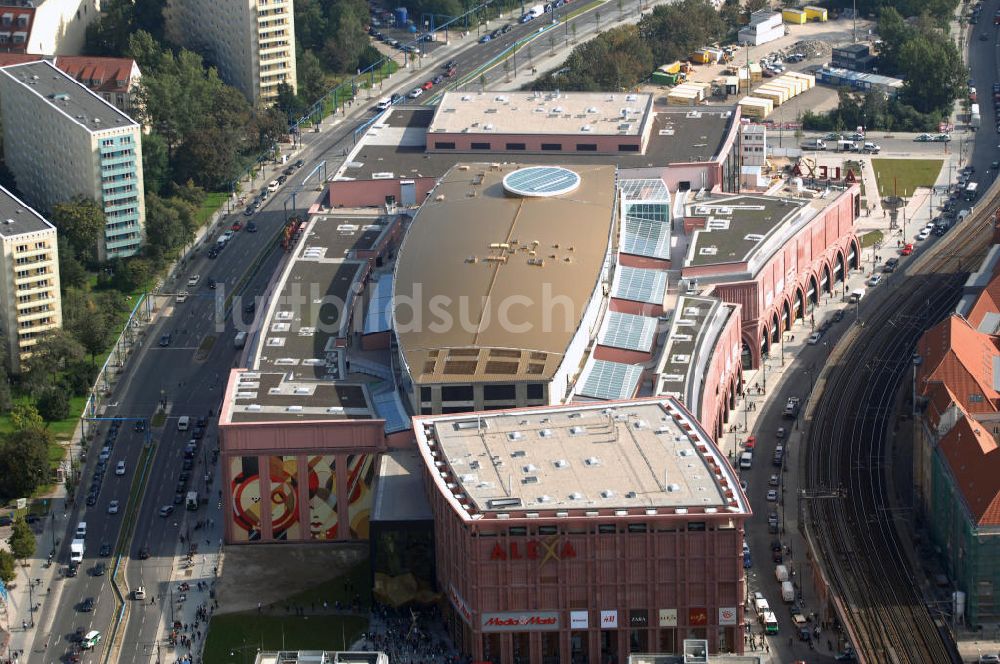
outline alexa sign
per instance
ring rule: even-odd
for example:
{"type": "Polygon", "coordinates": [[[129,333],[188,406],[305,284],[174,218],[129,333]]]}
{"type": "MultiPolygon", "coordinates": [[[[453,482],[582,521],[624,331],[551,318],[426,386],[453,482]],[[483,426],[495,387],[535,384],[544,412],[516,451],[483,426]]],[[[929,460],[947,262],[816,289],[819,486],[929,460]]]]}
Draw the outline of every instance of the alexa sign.
{"type": "Polygon", "coordinates": [[[576,553],[571,541],[561,541],[556,537],[545,540],[529,540],[525,542],[511,541],[505,546],[498,542],[493,545],[490,555],[490,560],[540,560],[541,565],[550,560],[562,560],[576,558],[576,553]]]}

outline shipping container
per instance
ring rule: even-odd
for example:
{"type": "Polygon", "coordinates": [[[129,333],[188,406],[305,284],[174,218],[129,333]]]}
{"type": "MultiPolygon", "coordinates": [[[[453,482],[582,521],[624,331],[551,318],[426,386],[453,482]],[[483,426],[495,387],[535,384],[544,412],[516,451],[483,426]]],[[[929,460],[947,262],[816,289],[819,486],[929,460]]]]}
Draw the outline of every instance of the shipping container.
{"type": "Polygon", "coordinates": [[[802,25],[806,23],[807,19],[806,13],[802,10],[798,9],[782,9],[782,18],[785,23],[802,25]]]}
{"type": "Polygon", "coordinates": [[[808,20],[813,20],[821,22],[826,22],[828,19],[828,13],[826,8],[814,6],[804,6],[804,11],[808,20]]]}

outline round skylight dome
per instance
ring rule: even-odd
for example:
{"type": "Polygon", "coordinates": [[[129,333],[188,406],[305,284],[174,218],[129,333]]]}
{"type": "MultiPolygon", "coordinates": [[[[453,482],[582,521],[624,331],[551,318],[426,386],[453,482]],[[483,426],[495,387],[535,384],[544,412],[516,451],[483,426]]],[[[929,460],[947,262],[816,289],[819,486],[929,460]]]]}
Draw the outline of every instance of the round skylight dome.
{"type": "Polygon", "coordinates": [[[510,194],[525,197],[551,197],[563,195],[573,191],[580,185],[580,176],[567,168],[547,166],[533,166],[516,170],[506,175],[503,180],[504,190],[510,194]]]}

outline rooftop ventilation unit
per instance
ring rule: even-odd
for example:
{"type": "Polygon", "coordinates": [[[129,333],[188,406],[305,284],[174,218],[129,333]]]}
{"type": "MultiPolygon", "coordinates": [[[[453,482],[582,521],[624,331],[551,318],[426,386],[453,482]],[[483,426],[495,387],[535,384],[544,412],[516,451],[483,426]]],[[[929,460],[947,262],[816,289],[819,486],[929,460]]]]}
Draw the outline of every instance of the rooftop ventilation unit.
{"type": "Polygon", "coordinates": [[[493,509],[502,509],[507,508],[520,507],[522,503],[521,498],[515,497],[508,498],[491,499],[487,501],[487,507],[493,509]]]}
{"type": "Polygon", "coordinates": [[[587,430],[585,426],[578,425],[576,426],[570,427],[569,431],[571,435],[582,435],[586,434],[587,430]]]}
{"type": "Polygon", "coordinates": [[[585,459],[585,464],[592,467],[600,465],[600,458],[592,456],[585,459]]]}
{"type": "Polygon", "coordinates": [[[578,501],[583,499],[584,497],[582,493],[576,492],[571,492],[568,497],[570,501],[578,501]]]}
{"type": "Polygon", "coordinates": [[[514,458],[522,458],[526,456],[526,452],[523,450],[516,450],[511,453],[511,457],[514,458]]]}
{"type": "Polygon", "coordinates": [[[552,437],[553,433],[554,432],[550,429],[546,428],[545,429],[541,429],[538,433],[539,437],[546,438],[552,437]]]}
{"type": "Polygon", "coordinates": [[[521,480],[523,484],[527,485],[531,484],[535,484],[539,482],[539,478],[536,476],[526,476],[521,480]]]}
{"type": "Polygon", "coordinates": [[[522,467],[522,471],[525,473],[533,473],[538,471],[538,468],[533,464],[528,464],[522,467]]]}
{"type": "Polygon", "coordinates": [[[606,489],[601,491],[601,496],[606,499],[612,498],[616,495],[614,491],[610,489],[606,489]]]}
{"type": "Polygon", "coordinates": [[[523,439],[523,434],[519,431],[508,432],[507,436],[510,441],[517,441],[523,439]]]}
{"type": "Polygon", "coordinates": [[[569,462],[564,459],[558,459],[553,462],[554,466],[559,469],[564,469],[569,467],[569,462]]]}

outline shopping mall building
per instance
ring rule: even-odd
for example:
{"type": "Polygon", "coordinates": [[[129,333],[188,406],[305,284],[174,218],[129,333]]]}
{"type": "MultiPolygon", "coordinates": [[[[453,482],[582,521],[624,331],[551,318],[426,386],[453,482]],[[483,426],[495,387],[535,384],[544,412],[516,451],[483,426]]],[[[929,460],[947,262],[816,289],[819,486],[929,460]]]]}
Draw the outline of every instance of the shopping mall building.
{"type": "Polygon", "coordinates": [[[520,409],[490,413],[414,417],[414,428],[433,517],[438,590],[447,597],[448,623],[456,644],[476,660],[507,664],[514,662],[626,662],[630,652],[679,652],[684,638],[707,639],[710,652],[743,652],[745,580],[741,554],[745,523],[751,512],[733,469],[691,413],[672,398],[520,409]]]}

